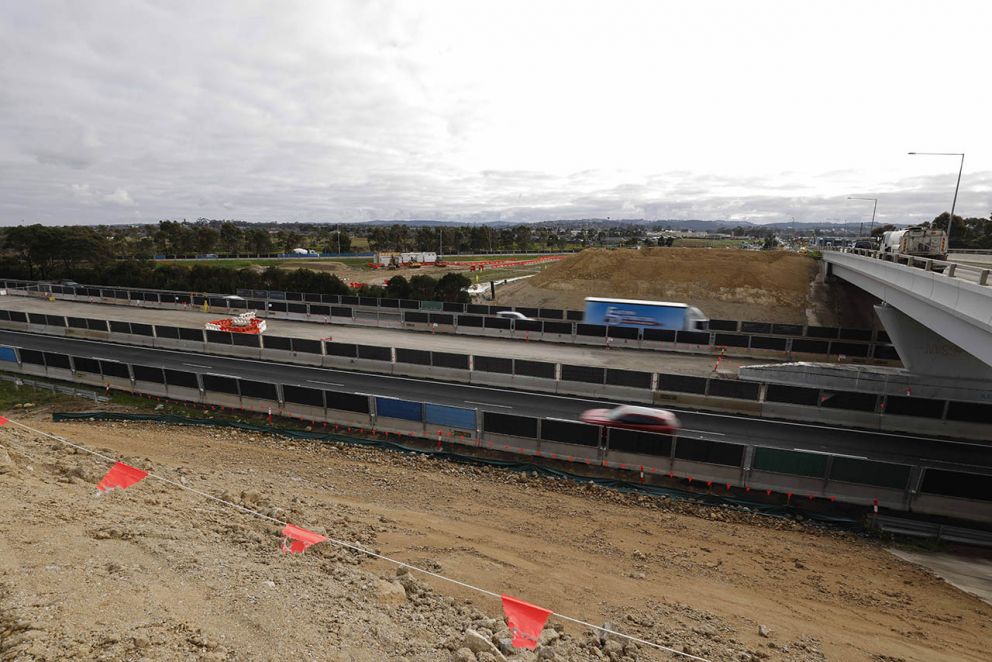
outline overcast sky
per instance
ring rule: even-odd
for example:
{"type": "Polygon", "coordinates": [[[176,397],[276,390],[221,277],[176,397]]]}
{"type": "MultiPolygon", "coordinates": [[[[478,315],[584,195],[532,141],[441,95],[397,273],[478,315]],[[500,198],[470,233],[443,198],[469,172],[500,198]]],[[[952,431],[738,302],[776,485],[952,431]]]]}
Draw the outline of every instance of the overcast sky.
{"type": "Polygon", "coordinates": [[[906,156],[911,150],[967,152],[957,213],[987,217],[992,209],[992,86],[989,82],[991,2],[832,1],[565,1],[237,2],[0,0],[0,224],[150,222],[165,218],[223,218],[288,221],[355,221],[372,219],[541,220],[596,217],[681,219],[861,221],[870,218],[872,202],[848,201],[847,195],[878,197],[880,221],[927,220],[950,207],[959,161],[954,157],[906,156]]]}

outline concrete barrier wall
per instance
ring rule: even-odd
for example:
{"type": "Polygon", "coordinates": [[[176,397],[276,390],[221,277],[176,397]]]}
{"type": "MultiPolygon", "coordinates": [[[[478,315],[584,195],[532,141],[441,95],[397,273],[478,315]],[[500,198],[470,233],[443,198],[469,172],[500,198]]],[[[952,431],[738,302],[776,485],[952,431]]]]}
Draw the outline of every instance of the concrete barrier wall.
{"type": "Polygon", "coordinates": [[[206,391],[204,394],[204,401],[215,405],[222,406],[228,409],[239,410],[242,408],[240,396],[213,391],[206,391]]]}
{"type": "Polygon", "coordinates": [[[766,402],[762,403],[761,414],[766,417],[819,422],[823,423],[876,430],[880,428],[880,414],[876,413],[812,407],[779,403],[766,402]]]}
{"type": "Polygon", "coordinates": [[[325,414],[325,420],[331,423],[336,423],[340,425],[369,429],[373,425],[369,414],[357,412],[328,408],[325,414]]]}
{"type": "Polygon", "coordinates": [[[163,397],[168,397],[168,390],[165,384],[160,384],[155,382],[151,382],[140,380],[135,380],[133,387],[133,392],[138,393],[163,397]]]}
{"type": "Polygon", "coordinates": [[[642,466],[653,469],[658,473],[666,473],[672,470],[672,457],[665,455],[648,455],[621,451],[609,450],[608,455],[610,462],[635,466],[642,466]]]}
{"type": "Polygon", "coordinates": [[[48,367],[46,373],[49,378],[64,381],[74,381],[74,374],[71,370],[63,368],[48,367]]]}
{"type": "Polygon", "coordinates": [[[246,410],[251,411],[267,413],[271,409],[274,414],[279,411],[279,403],[276,401],[250,397],[242,396],[241,401],[241,407],[246,410]]]}
{"type": "Polygon", "coordinates": [[[102,381],[104,385],[109,384],[113,390],[132,391],[132,383],[130,379],[103,375],[102,381]]]}
{"type": "Polygon", "coordinates": [[[515,452],[519,451],[533,453],[538,450],[538,440],[529,438],[506,435],[487,432],[483,432],[482,437],[482,446],[488,448],[509,452],[515,452]]]}
{"type": "Polygon", "coordinates": [[[380,431],[385,431],[398,434],[419,436],[422,437],[426,434],[423,422],[386,417],[376,417],[375,428],[380,431]]]}
{"type": "MultiPolygon", "coordinates": [[[[294,403],[286,401],[279,411],[280,415],[296,418],[301,418],[306,421],[319,421],[326,420],[326,411],[324,407],[319,407],[294,403]]],[[[365,416],[366,423],[369,419],[365,416]]]]}
{"type": "MultiPolygon", "coordinates": [[[[694,481],[701,481],[705,484],[706,480],[719,484],[729,483],[739,485],[744,483],[743,469],[739,467],[725,466],[673,458],[671,464],[670,471],[679,476],[692,477],[694,481]]],[[[638,462],[647,466],[651,466],[644,462],[638,462]]]]}
{"type": "Polygon", "coordinates": [[[878,499],[880,505],[891,509],[906,510],[910,500],[908,491],[890,488],[870,486],[839,481],[828,480],[823,489],[823,496],[829,497],[842,495],[842,500],[847,503],[853,503],[868,506],[873,505],[874,500],[878,499]]]}
{"type": "Polygon", "coordinates": [[[911,511],[915,513],[947,517],[952,518],[987,522],[992,521],[992,502],[986,501],[978,501],[928,494],[917,494],[911,504],[911,511]]]}
{"type": "Polygon", "coordinates": [[[751,469],[748,474],[747,484],[754,489],[771,489],[777,492],[791,492],[796,495],[806,496],[811,494],[816,496],[825,497],[831,496],[826,493],[826,479],[751,469]]]}
{"type": "Polygon", "coordinates": [[[170,398],[181,401],[197,402],[201,402],[201,392],[197,389],[169,385],[167,388],[167,393],[170,398]]]}
{"type": "Polygon", "coordinates": [[[542,439],[539,444],[538,449],[542,456],[550,457],[553,459],[562,459],[575,458],[577,462],[586,459],[598,462],[602,456],[599,447],[564,443],[542,439]]]}

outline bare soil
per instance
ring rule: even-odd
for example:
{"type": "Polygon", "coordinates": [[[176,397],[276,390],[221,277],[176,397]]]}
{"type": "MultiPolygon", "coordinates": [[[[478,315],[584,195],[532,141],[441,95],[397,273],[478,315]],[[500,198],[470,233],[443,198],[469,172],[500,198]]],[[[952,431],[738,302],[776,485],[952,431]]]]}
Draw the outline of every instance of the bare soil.
{"type": "MultiPolygon", "coordinates": [[[[609,620],[618,629],[714,660],[852,660],[893,661],[987,660],[992,607],[855,535],[742,511],[620,493],[595,486],[360,447],[283,441],[260,434],[143,424],[53,423],[42,411],[18,412],[9,415],[190,486],[485,588],[507,593],[598,624],[609,620]]],[[[497,642],[505,633],[498,601],[437,580],[395,575],[395,568],[322,543],[298,557],[280,556],[275,527],[153,479],[99,498],[94,489],[107,464],[7,424],[0,433],[0,657],[5,660],[58,659],[151,659],[496,660],[496,654],[463,650],[467,628],[497,642]]],[[[518,660],[668,660],[674,657],[612,639],[604,644],[580,627],[557,623],[538,651],[509,657],[518,660]]]]}
{"type": "Polygon", "coordinates": [[[680,248],[609,249],[590,249],[550,266],[532,279],[507,285],[497,293],[499,303],[509,305],[582,308],[587,295],[682,302],[697,306],[712,318],[761,320],[788,323],[805,323],[810,285],[817,271],[816,261],[808,257],[784,251],[747,251],[732,249],[680,248]]]}

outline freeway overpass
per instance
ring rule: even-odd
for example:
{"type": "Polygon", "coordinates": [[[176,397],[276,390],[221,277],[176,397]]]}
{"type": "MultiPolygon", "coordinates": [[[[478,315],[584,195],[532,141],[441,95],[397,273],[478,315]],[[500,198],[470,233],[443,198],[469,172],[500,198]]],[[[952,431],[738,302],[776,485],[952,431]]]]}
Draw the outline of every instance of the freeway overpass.
{"type": "Polygon", "coordinates": [[[992,279],[988,268],[952,262],[943,262],[904,255],[885,255],[878,251],[854,250],[824,252],[823,259],[827,274],[843,279],[884,301],[876,310],[907,369],[918,375],[987,381],[992,382],[992,279]]]}

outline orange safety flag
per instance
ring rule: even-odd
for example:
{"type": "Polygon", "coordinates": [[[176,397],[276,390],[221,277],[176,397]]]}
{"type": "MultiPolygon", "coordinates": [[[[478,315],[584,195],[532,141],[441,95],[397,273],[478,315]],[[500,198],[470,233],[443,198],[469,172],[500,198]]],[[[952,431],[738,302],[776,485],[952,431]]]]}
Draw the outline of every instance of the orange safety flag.
{"type": "Polygon", "coordinates": [[[10,420],[5,417],[1,416],[0,417],[0,426],[5,425],[10,420]]]}
{"type": "Polygon", "coordinates": [[[140,481],[146,477],[148,473],[137,468],[120,462],[116,462],[103,478],[97,486],[98,490],[105,492],[113,488],[124,489],[140,481]]]}
{"type": "Polygon", "coordinates": [[[281,545],[282,553],[301,554],[310,546],[327,540],[327,537],[317,533],[287,523],[282,532],[284,538],[281,545]]]}
{"type": "Polygon", "coordinates": [[[509,629],[513,635],[512,643],[513,647],[532,649],[536,648],[544,625],[552,612],[548,610],[503,594],[501,598],[509,629]]]}

